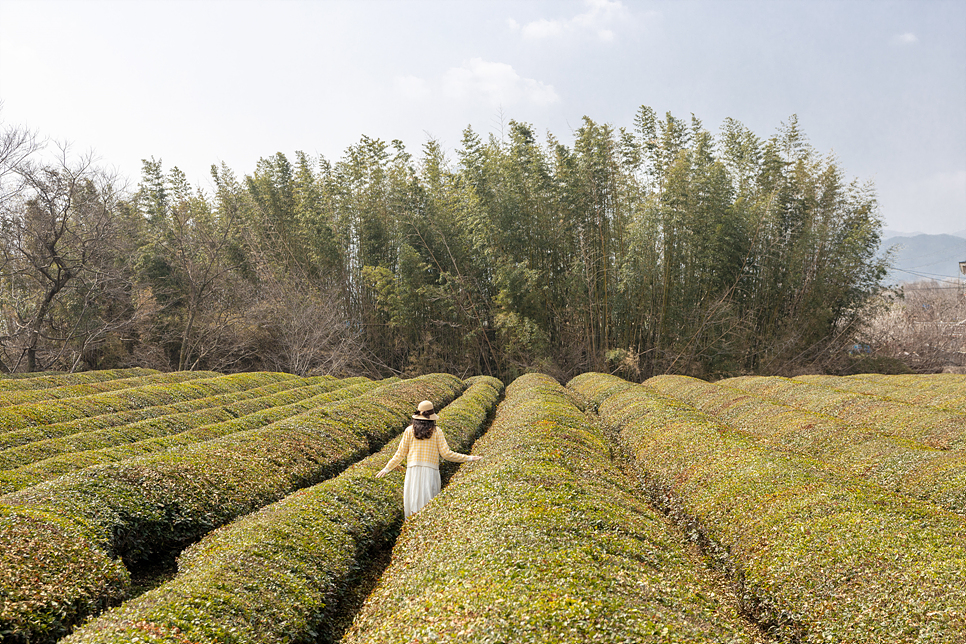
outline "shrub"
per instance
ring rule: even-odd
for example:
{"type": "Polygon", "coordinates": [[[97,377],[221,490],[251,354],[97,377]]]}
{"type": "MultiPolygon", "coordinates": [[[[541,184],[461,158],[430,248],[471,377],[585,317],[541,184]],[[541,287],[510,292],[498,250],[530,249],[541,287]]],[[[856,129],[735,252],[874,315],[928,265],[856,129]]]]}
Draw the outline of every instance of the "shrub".
{"type": "Polygon", "coordinates": [[[157,374],[158,370],[142,368],[132,368],[128,369],[101,370],[71,373],[59,372],[9,373],[0,374],[0,391],[42,389],[97,382],[157,374]]]}
{"type": "MultiPolygon", "coordinates": [[[[844,476],[864,478],[885,488],[916,498],[930,501],[957,513],[966,514],[966,451],[933,449],[899,436],[882,435],[881,431],[908,436],[917,434],[915,426],[877,424],[875,429],[847,424],[827,416],[782,405],[739,389],[682,376],[658,376],[646,381],[646,385],[675,397],[744,431],[773,448],[814,457],[843,472],[844,476]]],[[[925,422],[931,414],[925,409],[922,415],[925,422]]]]}
{"type": "Polygon", "coordinates": [[[3,542],[0,555],[0,638],[4,642],[30,642],[50,640],[57,634],[64,632],[64,624],[74,623],[121,600],[130,582],[128,571],[121,563],[92,545],[92,535],[74,521],[48,513],[0,505],[0,532],[3,542]],[[91,593],[90,588],[96,588],[99,592],[91,593]]]}
{"type": "MultiPolygon", "coordinates": [[[[4,494],[25,488],[62,475],[96,465],[124,460],[150,453],[214,439],[234,433],[258,428],[314,409],[330,402],[360,395],[380,385],[363,378],[351,378],[345,380],[299,388],[264,397],[260,408],[273,402],[277,405],[240,415],[240,407],[233,403],[219,409],[218,417],[226,416],[232,419],[190,428],[177,434],[146,439],[116,446],[64,454],[0,473],[0,493],[4,494]],[[289,404],[283,404],[289,400],[302,398],[306,398],[289,404]]],[[[215,419],[216,410],[191,413],[200,415],[198,422],[215,419]]],[[[128,437],[128,425],[118,429],[128,437]]],[[[191,424],[182,422],[186,427],[191,424]]]]}
{"type": "Polygon", "coordinates": [[[595,413],[601,402],[616,393],[630,387],[635,384],[621,378],[604,379],[598,378],[596,373],[585,373],[574,378],[570,383],[580,384],[580,387],[571,387],[571,391],[578,391],[583,398],[587,409],[595,413]]]}
{"type": "Polygon", "coordinates": [[[285,400],[304,398],[331,391],[340,387],[340,381],[332,379],[309,387],[286,391],[200,410],[167,414],[119,426],[75,433],[68,436],[36,441],[0,452],[0,470],[11,469],[63,454],[107,448],[126,443],[131,443],[183,432],[195,427],[227,421],[252,412],[283,404],[285,400]]]}
{"type": "MultiPolygon", "coordinates": [[[[67,421],[10,431],[0,434],[0,449],[10,449],[32,442],[68,436],[73,434],[122,425],[174,413],[180,413],[222,406],[226,404],[236,403],[246,398],[272,394],[305,386],[309,386],[332,379],[328,377],[323,378],[291,379],[278,381],[248,389],[212,395],[207,395],[197,398],[119,411],[112,411],[115,407],[113,400],[109,400],[100,410],[94,409],[91,416],[83,416],[67,421]]],[[[258,374],[237,374],[251,377],[258,374]]]]}
{"type": "MultiPolygon", "coordinates": [[[[370,452],[369,438],[396,432],[422,398],[430,399],[440,407],[454,398],[463,388],[462,381],[452,376],[435,374],[380,387],[353,403],[333,403],[279,423],[202,443],[84,470],[1,497],[0,504],[71,519],[92,535],[85,541],[87,549],[121,559],[129,566],[163,557],[233,519],[279,499],[296,490],[327,479],[370,452]],[[362,436],[356,427],[363,421],[370,426],[362,436]],[[332,406],[341,406],[340,413],[334,416],[329,411],[332,406]]],[[[102,584],[86,585],[81,599],[66,594],[63,589],[77,587],[77,581],[58,572],[74,568],[71,561],[50,561],[44,573],[25,585],[11,581],[22,577],[16,560],[10,569],[0,570],[0,592],[20,609],[0,624],[0,631],[14,631],[13,641],[52,641],[84,615],[80,611],[62,619],[65,603],[80,601],[93,606],[110,590],[102,584]]],[[[0,532],[0,551],[16,536],[0,532]]]]}
{"type": "Polygon", "coordinates": [[[936,407],[966,413],[966,379],[963,375],[945,374],[936,374],[909,376],[883,376],[867,374],[847,377],[827,376],[797,376],[796,380],[857,393],[881,396],[916,405],[936,407]]]}
{"type": "Polygon", "coordinates": [[[207,379],[219,375],[212,372],[187,372],[161,373],[125,378],[115,378],[85,383],[40,389],[0,391],[0,406],[4,407],[66,400],[156,384],[166,384],[197,379],[207,379]]]}
{"type": "Polygon", "coordinates": [[[617,431],[647,474],[652,497],[706,545],[732,575],[743,608],[780,640],[810,644],[838,642],[885,644],[895,642],[924,644],[958,642],[966,639],[966,587],[962,583],[966,569],[966,525],[961,518],[928,505],[897,497],[859,480],[844,481],[816,461],[799,456],[777,453],[755,443],[739,432],[681,402],[642,385],[615,394],[600,405],[600,421],[617,431]]]}
{"type": "Polygon", "coordinates": [[[764,397],[781,404],[830,416],[857,426],[866,426],[880,433],[914,440],[937,449],[947,449],[966,440],[966,415],[948,410],[905,403],[874,395],[850,392],[788,378],[747,376],[719,381],[718,385],[737,388],[764,397]]]}
{"type": "Polygon", "coordinates": [[[26,427],[46,425],[92,416],[96,414],[168,403],[224,392],[231,381],[216,383],[214,392],[192,386],[191,380],[218,380],[217,374],[209,372],[178,372],[158,375],[164,377],[166,384],[156,384],[68,399],[11,405],[0,409],[0,447],[5,449],[13,446],[4,433],[26,427]]]}
{"type": "MultiPolygon", "coordinates": [[[[101,616],[77,631],[66,642],[129,642],[153,635],[152,641],[311,642],[336,640],[341,620],[338,615],[344,597],[352,591],[357,571],[365,565],[365,555],[395,535],[402,520],[402,474],[376,480],[374,476],[397,448],[398,437],[377,453],[348,468],[342,475],[298,492],[215,531],[179,556],[179,573],[172,581],[101,616]]],[[[471,446],[499,397],[503,385],[494,379],[476,380],[461,397],[440,411],[439,423],[454,450],[464,450],[471,446]]]]}
{"type": "Polygon", "coordinates": [[[492,426],[473,448],[484,460],[461,471],[433,502],[406,522],[393,553],[393,559],[343,640],[344,644],[410,642],[754,642],[745,624],[706,581],[702,569],[664,519],[637,498],[632,481],[612,458],[609,442],[580,409],[580,400],[547,376],[529,373],[510,384],[492,426]]]}

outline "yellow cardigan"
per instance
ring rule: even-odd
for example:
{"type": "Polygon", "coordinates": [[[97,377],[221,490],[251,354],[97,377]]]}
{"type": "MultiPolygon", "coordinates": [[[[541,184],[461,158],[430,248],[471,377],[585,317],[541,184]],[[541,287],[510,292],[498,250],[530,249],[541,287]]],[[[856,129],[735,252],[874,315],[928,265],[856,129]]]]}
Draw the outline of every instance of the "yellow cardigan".
{"type": "Polygon", "coordinates": [[[426,439],[418,439],[414,437],[412,424],[404,431],[402,439],[395,454],[383,469],[381,473],[386,473],[392,470],[405,459],[407,467],[412,466],[425,466],[438,469],[440,456],[447,461],[460,462],[468,462],[471,457],[451,450],[441,429],[436,427],[432,436],[426,439]]]}

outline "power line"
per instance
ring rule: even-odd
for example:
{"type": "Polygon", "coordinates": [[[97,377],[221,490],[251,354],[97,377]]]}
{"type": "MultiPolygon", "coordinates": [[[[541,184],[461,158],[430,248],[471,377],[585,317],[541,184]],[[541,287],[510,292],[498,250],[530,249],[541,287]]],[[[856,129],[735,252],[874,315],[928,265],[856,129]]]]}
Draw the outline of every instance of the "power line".
{"type": "Polygon", "coordinates": [[[906,269],[892,268],[891,271],[898,271],[922,277],[933,278],[940,278],[943,280],[957,280],[954,282],[945,282],[959,286],[958,278],[951,276],[919,272],[906,269]]]}

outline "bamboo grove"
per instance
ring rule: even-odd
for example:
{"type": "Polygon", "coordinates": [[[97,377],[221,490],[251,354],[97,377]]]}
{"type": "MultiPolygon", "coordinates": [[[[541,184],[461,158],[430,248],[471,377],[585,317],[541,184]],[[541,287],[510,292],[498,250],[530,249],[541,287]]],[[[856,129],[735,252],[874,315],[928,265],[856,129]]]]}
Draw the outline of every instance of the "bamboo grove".
{"type": "Polygon", "coordinates": [[[488,374],[508,379],[532,369],[565,378],[587,370],[610,371],[636,381],[663,372],[709,377],[750,373],[780,374],[805,364],[830,362],[846,350],[885,269],[877,255],[881,226],[873,187],[847,178],[834,156],[817,153],[793,117],[765,139],[731,118],[714,134],[695,117],[685,120],[641,107],[631,127],[616,128],[584,118],[568,147],[550,133],[541,139],[531,125],[512,121],[486,138],[468,128],[454,154],[432,139],[415,156],[401,144],[364,137],[336,162],[298,152],[292,160],[280,153],[261,159],[249,175],[213,165],[209,188],[191,187],[182,172],[150,157],[136,188],[126,192],[89,163],[74,163],[66,152],[58,163],[39,164],[24,131],[6,127],[0,157],[3,263],[0,273],[0,356],[5,370],[147,368],[384,375],[429,373],[488,374]]]}

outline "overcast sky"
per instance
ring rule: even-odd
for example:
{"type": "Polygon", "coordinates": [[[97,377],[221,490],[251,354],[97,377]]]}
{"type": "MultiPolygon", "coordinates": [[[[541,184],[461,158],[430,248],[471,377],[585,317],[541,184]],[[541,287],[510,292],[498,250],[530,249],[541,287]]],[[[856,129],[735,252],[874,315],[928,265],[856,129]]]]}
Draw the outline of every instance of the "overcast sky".
{"type": "Polygon", "coordinates": [[[963,0],[713,1],[411,1],[0,0],[0,121],[27,126],[50,138],[71,141],[78,151],[90,150],[137,184],[142,158],[154,157],[185,171],[191,183],[207,189],[210,164],[225,162],[239,175],[253,172],[258,158],[301,150],[336,160],[363,136],[402,141],[415,155],[430,136],[454,151],[466,125],[481,133],[499,132],[501,118],[524,121],[569,143],[582,117],[629,128],[641,104],[688,119],[692,113],[714,132],[726,117],[736,118],[761,136],[769,136],[794,113],[815,149],[834,153],[850,177],[875,181],[886,228],[905,232],[950,233],[966,230],[966,4],[963,0]]]}

